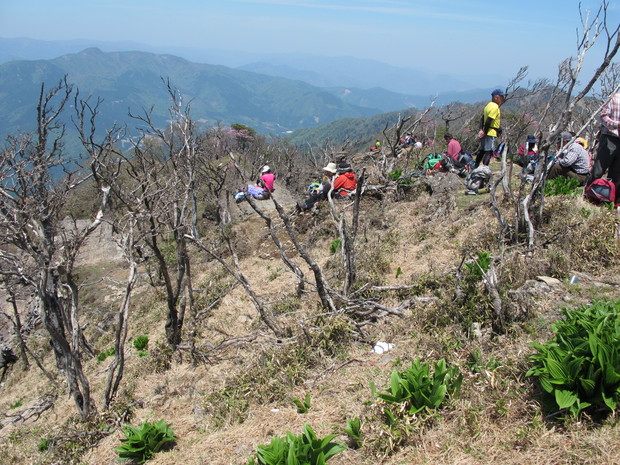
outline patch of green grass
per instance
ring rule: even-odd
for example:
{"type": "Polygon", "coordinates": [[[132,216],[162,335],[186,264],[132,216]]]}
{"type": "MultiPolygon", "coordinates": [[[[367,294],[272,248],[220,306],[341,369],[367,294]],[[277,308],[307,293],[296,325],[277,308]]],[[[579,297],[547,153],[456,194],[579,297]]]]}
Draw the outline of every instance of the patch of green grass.
{"type": "Polygon", "coordinates": [[[142,335],[137,337],[133,340],[133,346],[136,350],[141,351],[147,350],[148,346],[149,339],[148,335],[142,335]]]}
{"type": "Polygon", "coordinates": [[[115,350],[114,348],[110,348],[99,353],[96,357],[97,362],[103,362],[107,357],[114,356],[115,354],[115,350]]]}

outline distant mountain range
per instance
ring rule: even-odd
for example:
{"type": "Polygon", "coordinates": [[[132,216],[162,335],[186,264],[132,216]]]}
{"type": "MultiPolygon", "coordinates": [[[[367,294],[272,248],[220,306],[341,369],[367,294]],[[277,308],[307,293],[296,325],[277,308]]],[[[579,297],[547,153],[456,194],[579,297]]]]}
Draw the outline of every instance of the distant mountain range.
{"type": "MultiPolygon", "coordinates": [[[[97,48],[88,48],[78,52],[58,55],[61,51],[78,48],[84,41],[45,42],[27,39],[0,39],[0,135],[19,130],[33,130],[36,103],[42,82],[50,87],[65,75],[85,95],[103,98],[100,124],[107,128],[116,122],[128,122],[128,112],[141,113],[146,109],[153,108],[152,118],[159,125],[165,125],[168,117],[168,98],[162,79],[167,79],[183,93],[186,104],[191,102],[192,117],[206,125],[240,123],[250,126],[263,133],[280,134],[302,128],[314,127],[343,118],[369,117],[384,112],[426,107],[436,94],[411,95],[380,87],[365,87],[371,82],[385,82],[387,87],[396,88],[398,83],[412,82],[414,70],[394,67],[368,60],[318,57],[296,55],[287,61],[281,56],[272,56],[275,63],[253,62],[234,69],[226,66],[195,63],[179,57],[139,51],[127,52],[105,52],[97,48]]],[[[469,102],[488,99],[488,88],[440,94],[436,106],[454,101],[469,102]]],[[[110,48],[139,46],[139,44],[121,44],[101,43],[110,48]]],[[[427,86],[421,73],[417,78],[421,87],[427,86]]],[[[452,79],[455,88],[462,88],[465,84],[452,79]]]]}

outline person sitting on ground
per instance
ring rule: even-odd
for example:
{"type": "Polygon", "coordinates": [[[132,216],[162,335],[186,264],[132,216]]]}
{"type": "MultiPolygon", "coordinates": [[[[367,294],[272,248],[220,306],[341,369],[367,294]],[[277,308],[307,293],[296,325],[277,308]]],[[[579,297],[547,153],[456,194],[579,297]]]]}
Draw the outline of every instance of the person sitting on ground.
{"type": "Polygon", "coordinates": [[[526,143],[522,145],[519,150],[519,160],[517,164],[525,168],[531,161],[536,161],[538,158],[538,152],[537,141],[534,135],[528,135],[527,138],[526,143]]]}
{"type": "Polygon", "coordinates": [[[298,210],[302,211],[306,211],[310,209],[321,200],[326,200],[332,185],[332,181],[338,170],[337,165],[333,162],[326,165],[322,170],[325,176],[322,182],[316,191],[303,203],[298,203],[298,210]]]}
{"type": "Polygon", "coordinates": [[[453,137],[450,133],[445,133],[444,138],[447,143],[447,154],[454,162],[459,163],[459,160],[462,149],[461,144],[455,139],[453,137]]]}
{"type": "Polygon", "coordinates": [[[233,195],[237,204],[247,199],[249,195],[250,196],[257,200],[266,200],[270,198],[270,193],[266,189],[259,185],[248,185],[244,188],[240,189],[233,194],[233,195]]]}
{"type": "Polygon", "coordinates": [[[590,172],[591,174],[593,168],[594,162],[594,160],[591,155],[590,151],[588,151],[588,142],[586,138],[582,137],[578,137],[576,141],[579,144],[585,149],[588,155],[588,157],[590,161],[590,172]]]}
{"type": "Polygon", "coordinates": [[[446,133],[444,136],[445,141],[448,143],[446,155],[450,158],[454,166],[458,169],[468,170],[473,169],[474,161],[470,153],[463,150],[461,145],[450,133],[446,133]]]}
{"type": "Polygon", "coordinates": [[[369,149],[372,151],[379,151],[381,146],[381,144],[380,140],[377,139],[374,145],[369,149]]]}
{"type": "Polygon", "coordinates": [[[570,132],[566,131],[561,133],[557,140],[557,145],[558,153],[548,169],[547,179],[552,179],[563,176],[579,180],[580,185],[584,185],[589,174],[590,162],[588,154],[584,147],[575,141],[568,144],[574,137],[570,132]]]}
{"type": "Polygon", "coordinates": [[[262,174],[257,182],[257,184],[261,186],[266,190],[271,193],[275,190],[274,184],[275,180],[275,174],[272,173],[270,167],[266,164],[261,171],[262,174]]]}
{"type": "Polygon", "coordinates": [[[341,199],[349,195],[350,193],[355,192],[357,185],[357,179],[350,164],[346,163],[340,163],[338,166],[338,175],[333,182],[334,194],[334,198],[339,198],[341,199]]]}

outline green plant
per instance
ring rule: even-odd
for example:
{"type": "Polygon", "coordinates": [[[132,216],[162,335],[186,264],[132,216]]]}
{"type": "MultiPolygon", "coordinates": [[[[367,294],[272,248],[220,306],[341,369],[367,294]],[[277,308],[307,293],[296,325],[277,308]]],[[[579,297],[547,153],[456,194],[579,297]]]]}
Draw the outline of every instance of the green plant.
{"type": "Polygon", "coordinates": [[[142,350],[146,350],[148,347],[149,338],[148,335],[143,335],[136,337],[133,341],[133,346],[136,350],[140,351],[142,350]]]}
{"type": "Polygon", "coordinates": [[[465,266],[471,276],[477,281],[478,281],[482,278],[483,274],[487,272],[489,268],[492,261],[491,255],[487,252],[477,252],[477,257],[474,261],[470,263],[466,263],[465,266]]]}
{"type": "Polygon", "coordinates": [[[388,174],[391,180],[396,181],[398,181],[402,174],[403,170],[402,168],[398,168],[388,174]]]}
{"type": "Polygon", "coordinates": [[[107,357],[115,355],[115,350],[114,348],[110,348],[110,349],[100,352],[96,357],[97,362],[101,362],[105,360],[107,357]]]}
{"type": "Polygon", "coordinates": [[[285,438],[278,437],[274,437],[269,445],[258,445],[255,457],[250,458],[247,465],[324,465],[330,458],[346,449],[346,445],[332,441],[337,435],[332,434],[320,439],[308,424],[304,424],[302,428],[302,435],[296,436],[287,431],[285,438]]]}
{"type": "MultiPolygon", "coordinates": [[[[390,381],[390,385],[387,393],[376,393],[375,386],[371,385],[374,394],[389,404],[398,404],[401,408],[399,412],[403,411],[410,415],[414,415],[424,410],[429,411],[438,408],[447,397],[458,393],[462,382],[462,375],[456,366],[448,367],[444,358],[435,363],[433,372],[431,375],[430,365],[419,360],[413,361],[410,367],[403,371],[393,370],[390,381]]],[[[393,423],[395,419],[392,412],[386,409],[389,423],[393,423]]]]}
{"type": "Polygon", "coordinates": [[[306,393],[305,398],[302,402],[300,399],[294,398],[291,399],[294,404],[296,405],[298,413],[303,414],[307,413],[310,409],[311,406],[310,395],[309,393],[306,393]]]}
{"type": "Polygon", "coordinates": [[[9,409],[14,409],[22,406],[23,404],[23,399],[20,398],[20,399],[15,402],[9,406],[9,409]]]}
{"type": "Polygon", "coordinates": [[[547,180],[545,184],[545,195],[564,195],[577,196],[580,192],[580,182],[576,179],[563,176],[559,176],[559,177],[547,180]]]}
{"type": "Polygon", "coordinates": [[[341,250],[342,244],[341,246],[341,241],[338,237],[338,239],[333,240],[330,245],[330,254],[334,255],[334,254],[340,250],[341,250]]]}
{"type": "Polygon", "coordinates": [[[37,445],[37,450],[40,452],[44,452],[48,450],[50,445],[50,441],[46,438],[41,438],[38,444],[37,445]]]}
{"type": "Polygon", "coordinates": [[[119,459],[124,460],[129,459],[134,461],[139,464],[142,464],[149,459],[156,453],[168,446],[177,439],[170,426],[162,420],[155,422],[145,422],[138,428],[131,425],[125,425],[123,428],[126,438],[120,440],[123,444],[115,450],[119,455],[119,459]]]}
{"type": "Polygon", "coordinates": [[[348,436],[350,443],[353,448],[357,448],[360,446],[362,438],[361,437],[361,419],[359,417],[352,419],[347,419],[346,423],[345,434],[348,436]]]}
{"type": "Polygon", "coordinates": [[[615,411],[620,404],[620,301],[600,302],[574,309],[562,309],[563,319],[553,324],[552,328],[555,334],[551,340],[543,344],[531,343],[537,352],[529,358],[533,365],[526,375],[537,377],[543,392],[543,403],[546,410],[551,412],[566,411],[576,418],[586,409],[593,413],[615,411]]]}

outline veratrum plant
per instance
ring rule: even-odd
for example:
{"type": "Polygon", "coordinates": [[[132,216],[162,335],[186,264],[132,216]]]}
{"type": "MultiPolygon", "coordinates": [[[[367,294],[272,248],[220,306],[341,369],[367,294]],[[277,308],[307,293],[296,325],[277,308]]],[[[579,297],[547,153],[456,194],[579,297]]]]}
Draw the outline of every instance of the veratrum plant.
{"type": "Polygon", "coordinates": [[[126,437],[125,439],[121,439],[122,445],[116,449],[120,459],[125,460],[129,459],[134,461],[138,464],[142,464],[158,452],[165,446],[177,440],[176,437],[169,425],[162,420],[151,423],[146,421],[138,428],[131,425],[126,425],[123,427],[126,437]]]}
{"type": "MultiPolygon", "coordinates": [[[[462,375],[456,366],[448,367],[444,358],[435,363],[433,372],[431,375],[430,365],[419,360],[413,361],[410,367],[403,371],[394,370],[391,375],[390,386],[387,393],[375,393],[378,397],[388,403],[395,404],[404,404],[405,411],[410,415],[415,415],[423,410],[430,411],[438,408],[447,397],[458,394],[462,381],[462,375]]],[[[374,384],[371,388],[375,391],[374,384]]]]}
{"type": "Polygon", "coordinates": [[[566,411],[576,418],[586,409],[592,413],[602,413],[616,410],[620,405],[620,301],[613,302],[601,302],[575,309],[563,309],[564,318],[553,324],[554,338],[544,344],[530,343],[538,352],[529,358],[533,365],[526,376],[537,376],[543,391],[543,400],[546,410],[551,412],[566,411]]]}
{"type": "Polygon", "coordinates": [[[308,413],[309,409],[310,411],[311,403],[310,394],[306,392],[305,398],[303,401],[299,399],[295,398],[291,398],[292,402],[296,405],[298,413],[303,414],[308,413]]]}
{"type": "Polygon", "coordinates": [[[345,432],[349,438],[351,447],[354,448],[358,448],[362,442],[361,431],[361,419],[358,417],[346,420],[346,427],[345,432]]]}
{"type": "Polygon", "coordinates": [[[313,430],[308,424],[303,424],[302,435],[296,436],[287,431],[285,438],[275,437],[269,445],[258,445],[256,456],[249,460],[247,465],[325,465],[330,458],[346,449],[346,445],[341,443],[331,442],[336,436],[335,434],[329,435],[322,439],[318,438],[313,430]]]}
{"type": "Polygon", "coordinates": [[[558,177],[546,181],[545,186],[545,195],[563,195],[576,196],[581,193],[580,182],[576,179],[563,176],[558,177]]]}

